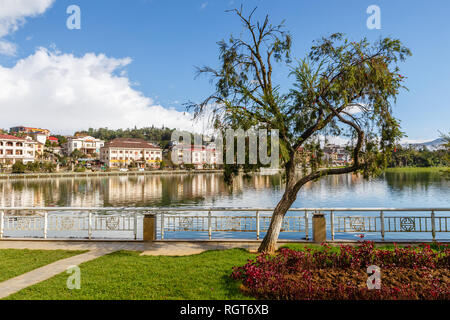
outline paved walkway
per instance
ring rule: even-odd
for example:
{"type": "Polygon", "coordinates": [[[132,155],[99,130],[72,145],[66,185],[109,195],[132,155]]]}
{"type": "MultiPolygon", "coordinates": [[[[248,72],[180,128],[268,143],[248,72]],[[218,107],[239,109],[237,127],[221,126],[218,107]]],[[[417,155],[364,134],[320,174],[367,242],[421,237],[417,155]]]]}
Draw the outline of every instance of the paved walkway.
{"type": "Polygon", "coordinates": [[[120,250],[139,251],[144,255],[188,255],[197,254],[209,250],[215,250],[235,248],[242,248],[250,250],[256,250],[260,243],[256,241],[231,241],[227,242],[219,241],[167,241],[145,242],[130,242],[108,241],[27,241],[13,241],[0,241],[0,249],[14,249],[49,250],[107,250],[111,252],[120,250]]]}
{"type": "Polygon", "coordinates": [[[101,256],[112,252],[114,250],[108,250],[105,249],[101,250],[94,250],[83,254],[60,260],[13,278],[0,283],[0,299],[4,298],[29,286],[39,283],[65,271],[70,267],[76,265],[95,259],[101,256]]]}

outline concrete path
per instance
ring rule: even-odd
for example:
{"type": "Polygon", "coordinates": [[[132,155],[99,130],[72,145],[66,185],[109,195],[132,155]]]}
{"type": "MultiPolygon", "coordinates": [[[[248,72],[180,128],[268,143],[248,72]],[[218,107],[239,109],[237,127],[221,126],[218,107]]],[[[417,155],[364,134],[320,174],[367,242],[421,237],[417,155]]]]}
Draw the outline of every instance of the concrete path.
{"type": "MultiPolygon", "coordinates": [[[[98,241],[31,241],[10,240],[6,241],[0,241],[0,249],[14,249],[49,250],[103,250],[116,251],[125,250],[142,252],[143,255],[188,255],[197,254],[209,250],[221,250],[233,248],[243,248],[249,250],[256,250],[259,245],[259,241],[167,241],[143,242],[98,241]]],[[[283,244],[281,241],[279,244],[283,244]]]]}
{"type": "Polygon", "coordinates": [[[94,250],[83,254],[60,260],[13,278],[0,283],[0,299],[4,298],[25,288],[48,279],[56,275],[66,271],[69,267],[83,263],[92,260],[109,253],[113,252],[114,250],[104,250],[94,250]]]}

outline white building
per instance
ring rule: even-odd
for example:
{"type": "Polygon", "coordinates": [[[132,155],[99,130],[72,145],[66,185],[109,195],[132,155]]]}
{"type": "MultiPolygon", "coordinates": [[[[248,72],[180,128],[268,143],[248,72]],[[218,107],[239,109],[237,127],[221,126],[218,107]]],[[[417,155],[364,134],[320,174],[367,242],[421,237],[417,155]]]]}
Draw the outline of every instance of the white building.
{"type": "Polygon", "coordinates": [[[348,165],[351,161],[352,159],[350,153],[343,147],[338,145],[330,144],[329,144],[324,147],[324,154],[323,158],[328,165],[335,166],[339,166],[348,165]]]}
{"type": "Polygon", "coordinates": [[[162,148],[142,139],[128,138],[118,138],[108,142],[101,148],[100,157],[101,162],[105,163],[109,167],[126,167],[133,163],[140,167],[150,166],[148,167],[159,168],[162,160],[162,148]]]}
{"type": "Polygon", "coordinates": [[[175,155],[171,155],[177,159],[178,159],[177,164],[193,164],[196,169],[203,169],[204,165],[208,165],[212,167],[216,166],[218,162],[219,153],[216,149],[216,145],[214,143],[210,143],[206,146],[192,146],[180,144],[173,145],[171,152],[175,155]]]}
{"type": "Polygon", "coordinates": [[[24,164],[30,162],[34,162],[35,158],[35,144],[38,143],[30,139],[25,139],[9,135],[0,134],[0,163],[7,164],[11,165],[18,161],[22,161],[24,164]]]}
{"type": "Polygon", "coordinates": [[[95,154],[99,155],[101,149],[104,145],[104,141],[90,136],[83,136],[79,137],[69,137],[63,147],[67,155],[70,155],[73,151],[78,150],[82,152],[87,155],[91,155],[95,154]]]}

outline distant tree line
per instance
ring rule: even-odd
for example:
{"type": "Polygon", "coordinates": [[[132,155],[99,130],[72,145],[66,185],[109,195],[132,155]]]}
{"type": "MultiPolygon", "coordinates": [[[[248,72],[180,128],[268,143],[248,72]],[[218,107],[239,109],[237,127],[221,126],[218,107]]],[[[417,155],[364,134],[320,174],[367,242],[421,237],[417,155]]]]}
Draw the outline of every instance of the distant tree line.
{"type": "Polygon", "coordinates": [[[411,148],[398,147],[392,154],[391,160],[388,167],[427,167],[450,166],[450,151],[447,145],[447,148],[433,151],[424,148],[420,150],[416,150],[411,148]]]}
{"type": "Polygon", "coordinates": [[[116,138],[138,138],[157,143],[164,148],[169,144],[171,139],[171,135],[174,130],[166,127],[159,128],[152,126],[151,127],[137,128],[137,127],[125,129],[120,129],[114,130],[106,128],[97,128],[99,129],[90,128],[86,131],[78,132],[103,140],[108,141],[112,140],[116,138]]]}

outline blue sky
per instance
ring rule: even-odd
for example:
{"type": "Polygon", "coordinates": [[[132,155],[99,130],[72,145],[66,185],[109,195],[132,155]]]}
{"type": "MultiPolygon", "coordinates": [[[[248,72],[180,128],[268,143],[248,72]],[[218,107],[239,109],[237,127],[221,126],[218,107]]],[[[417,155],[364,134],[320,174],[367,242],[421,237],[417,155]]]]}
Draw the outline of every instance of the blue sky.
{"type": "MultiPolygon", "coordinates": [[[[38,0],[51,2],[41,14],[25,15],[16,28],[0,38],[17,47],[14,54],[0,54],[0,69],[8,73],[1,79],[13,79],[25,94],[30,90],[21,88],[21,83],[36,81],[36,75],[52,69],[61,70],[64,63],[71,64],[67,72],[77,73],[80,69],[81,58],[91,52],[98,58],[88,66],[90,74],[96,68],[103,68],[95,83],[105,78],[109,86],[104,92],[124,90],[115,102],[127,96],[128,109],[139,121],[123,114],[124,122],[111,122],[110,127],[125,126],[152,124],[159,125],[167,118],[174,116],[180,121],[184,121],[182,114],[176,111],[184,111],[183,103],[190,100],[198,101],[210,93],[212,88],[207,78],[194,79],[196,66],[217,64],[218,51],[216,42],[232,34],[239,34],[242,28],[235,16],[224,11],[241,5],[241,1],[219,0],[198,1],[194,0],[131,0],[127,1],[95,0],[38,0]],[[81,9],[81,30],[66,29],[66,7],[76,3],[81,9]],[[151,113],[133,111],[130,100],[156,107],[151,113]],[[27,62],[27,70],[16,65],[21,59],[27,62]],[[37,50],[46,50],[40,58],[36,54],[37,50]],[[29,69],[40,69],[31,76],[29,69]],[[45,59],[45,68],[37,67],[45,59]],[[103,53],[110,61],[98,57],[103,53]],[[141,118],[148,116],[148,121],[141,118]]],[[[394,110],[410,140],[435,139],[439,131],[450,131],[450,59],[450,23],[447,19],[450,6],[449,0],[415,1],[348,0],[344,1],[284,1],[246,0],[243,5],[249,10],[258,6],[256,16],[261,17],[268,13],[275,24],[284,19],[287,28],[293,35],[293,56],[301,58],[306,54],[314,39],[336,32],[346,33],[353,41],[365,37],[375,40],[382,36],[391,36],[401,39],[414,53],[401,67],[401,73],[408,77],[406,84],[409,90],[401,93],[394,110]],[[369,30],[366,26],[366,8],[373,3],[381,8],[381,30],[369,30]]],[[[52,116],[59,121],[41,120],[53,130],[63,132],[66,127],[71,129],[99,123],[106,126],[108,122],[83,121],[83,117],[73,117],[72,127],[60,124],[70,106],[90,103],[89,109],[80,110],[88,118],[91,113],[93,119],[103,112],[94,110],[103,100],[84,97],[77,100],[78,95],[71,103],[61,105],[58,110],[44,109],[48,116],[52,116]]],[[[46,101],[58,93],[37,94],[41,97],[3,100],[0,88],[0,108],[9,107],[14,109],[16,104],[26,104],[35,111],[42,107],[36,104],[55,105],[58,100],[46,101]]],[[[282,86],[288,88],[291,81],[284,72],[278,72],[274,77],[282,86]]],[[[59,85],[62,81],[53,76],[56,90],[66,97],[72,89],[59,85]]],[[[0,128],[22,123],[19,114],[16,119],[0,119],[0,128]]],[[[82,84],[74,80],[66,85],[87,86],[94,81],[86,77],[82,84]]],[[[40,119],[36,114],[33,118],[25,118],[25,125],[39,126],[41,123],[28,123],[40,119]]],[[[167,126],[179,126],[177,121],[169,122],[167,126]]],[[[17,109],[23,114],[27,111],[25,106],[17,109]]],[[[121,118],[119,111],[110,113],[121,118]]],[[[43,78],[47,81],[50,77],[46,74],[43,78]]],[[[83,93],[90,91],[84,87],[83,93]]]]}

